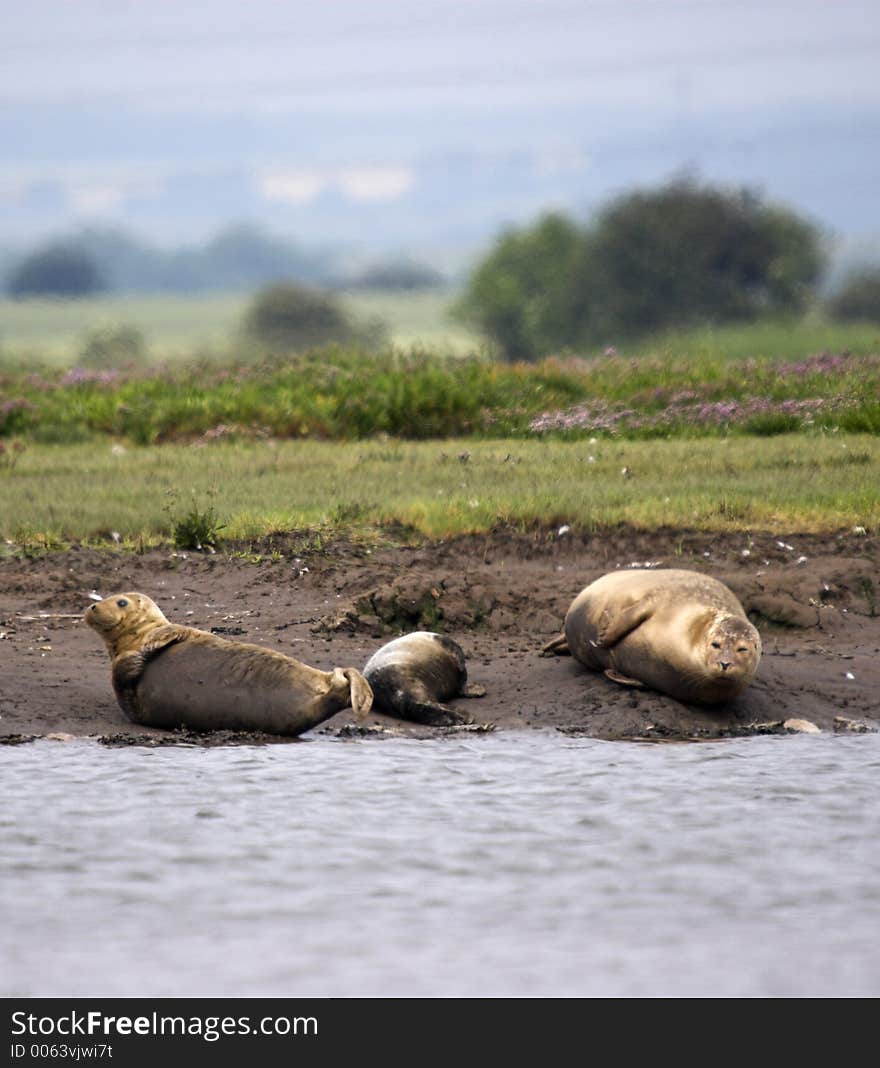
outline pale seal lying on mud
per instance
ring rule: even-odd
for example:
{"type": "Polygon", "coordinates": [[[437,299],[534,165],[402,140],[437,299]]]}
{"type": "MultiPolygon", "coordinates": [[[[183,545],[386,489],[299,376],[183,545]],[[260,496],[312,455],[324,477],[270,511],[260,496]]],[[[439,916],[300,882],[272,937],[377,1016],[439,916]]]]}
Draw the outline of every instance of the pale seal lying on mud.
{"type": "Polygon", "coordinates": [[[457,643],[446,636],[431,632],[417,631],[395,639],[380,648],[367,662],[363,672],[373,691],[376,709],[411,721],[438,726],[471,723],[470,717],[441,703],[456,697],[480,697],[486,694],[482,687],[468,685],[464,653],[457,643]]]}
{"type": "Polygon", "coordinates": [[[580,592],[565,615],[564,634],[544,647],[543,654],[570,653],[590,669],[604,672],[612,680],[630,686],[645,685],[689,703],[715,704],[733,698],[747,687],[755,675],[761,656],[761,639],[735,595],[720,581],[693,571],[676,569],[616,571],[603,576],[580,592]]]}
{"type": "Polygon", "coordinates": [[[352,667],[323,672],[283,654],[257,645],[228,640],[195,628],[170,623],[150,597],[140,593],[120,593],[93,604],[84,612],[84,620],[102,636],[111,657],[113,685],[120,708],[136,723],[171,729],[184,726],[198,730],[256,730],[296,736],[350,705],[358,721],[364,720],[372,705],[372,692],[364,677],[352,667]]]}

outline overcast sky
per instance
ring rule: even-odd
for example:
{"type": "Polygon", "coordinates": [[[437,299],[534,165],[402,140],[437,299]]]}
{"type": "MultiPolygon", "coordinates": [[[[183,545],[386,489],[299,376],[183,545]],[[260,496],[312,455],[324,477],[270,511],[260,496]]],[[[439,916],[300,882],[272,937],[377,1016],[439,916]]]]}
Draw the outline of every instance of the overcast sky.
{"type": "MultiPolygon", "coordinates": [[[[11,204],[24,202],[37,181],[63,181],[73,214],[100,213],[157,190],[183,168],[208,175],[236,167],[251,167],[254,186],[265,200],[306,205],[331,184],[354,201],[389,200],[407,195],[427,155],[524,152],[533,168],[587,168],[591,137],[608,136],[638,147],[679,120],[723,133],[729,121],[739,136],[777,116],[880,115],[880,3],[876,0],[597,0],[310,0],[4,0],[0,53],[0,227],[15,225],[11,204]]],[[[866,176],[862,127],[855,119],[851,128],[836,131],[835,154],[853,144],[861,154],[852,172],[866,176]]]]}
{"type": "Polygon", "coordinates": [[[749,107],[777,103],[879,98],[880,17],[876,0],[427,0],[333,0],[323,3],[270,0],[35,0],[22,4],[4,0],[2,86],[5,103],[49,101],[74,109],[82,103],[125,102],[138,109],[161,107],[175,112],[346,109],[368,114],[417,109],[435,103],[460,109],[628,101],[648,108],[716,106],[749,107]]]}

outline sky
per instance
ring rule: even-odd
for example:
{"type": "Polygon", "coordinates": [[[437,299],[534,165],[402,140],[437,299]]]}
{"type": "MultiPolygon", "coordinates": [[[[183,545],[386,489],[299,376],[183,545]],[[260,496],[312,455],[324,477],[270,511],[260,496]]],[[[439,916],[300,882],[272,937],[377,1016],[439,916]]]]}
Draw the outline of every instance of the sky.
{"type": "Polygon", "coordinates": [[[299,0],[35,0],[23,5],[4,0],[0,51],[0,243],[98,220],[128,226],[166,242],[208,234],[225,221],[248,219],[315,240],[451,247],[480,241],[504,223],[528,221],[546,205],[585,213],[621,187],[657,182],[683,168],[722,181],[755,184],[852,238],[879,228],[869,211],[880,172],[880,7],[875,0],[616,0],[383,0],[304,3],[299,0]]]}

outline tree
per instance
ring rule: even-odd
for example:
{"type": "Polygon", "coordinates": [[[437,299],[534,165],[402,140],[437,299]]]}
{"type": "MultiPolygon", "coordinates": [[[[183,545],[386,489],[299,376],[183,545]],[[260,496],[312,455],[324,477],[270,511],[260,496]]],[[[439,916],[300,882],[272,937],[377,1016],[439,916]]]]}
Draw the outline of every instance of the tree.
{"type": "Polygon", "coordinates": [[[380,323],[374,323],[367,327],[361,327],[353,321],[339,300],[334,295],[286,283],[267,288],[258,293],[245,313],[242,329],[246,337],[258,346],[283,351],[302,349],[333,343],[372,345],[380,343],[384,335],[384,326],[380,323]]]}
{"type": "Polygon", "coordinates": [[[578,226],[561,214],[546,214],[532,228],[508,230],[471,276],[466,292],[455,308],[457,316],[476,326],[494,340],[508,359],[533,360],[555,349],[575,343],[583,329],[582,310],[575,303],[571,277],[583,257],[584,237],[578,226]]]}
{"type": "Polygon", "coordinates": [[[547,215],[529,229],[507,232],[474,271],[458,312],[496,341],[508,359],[532,359],[563,348],[617,342],[671,327],[754,319],[762,315],[795,314],[803,310],[825,262],[817,228],[788,209],[766,205],[750,190],[726,191],[679,179],[655,190],[631,192],[610,202],[589,226],[581,228],[562,215],[547,215]]]}
{"type": "Polygon", "coordinates": [[[765,206],[751,190],[728,191],[699,186],[690,181],[675,181],[657,190],[627,194],[612,202],[600,213],[591,237],[589,253],[592,269],[580,275],[581,299],[590,304],[590,336],[597,341],[608,341],[696,323],[752,320],[762,315],[801,313],[824,264],[817,230],[787,209],[765,206]]]}
{"type": "Polygon", "coordinates": [[[24,258],[12,273],[8,285],[8,291],[14,297],[51,297],[72,298],[84,296],[103,291],[106,286],[99,270],[92,258],[74,245],[62,242],[55,242],[35,251],[24,258]]]}
{"type": "Polygon", "coordinates": [[[846,276],[840,289],[827,303],[827,312],[832,319],[839,321],[855,321],[880,322],[880,267],[865,268],[851,272],[846,276]]]}

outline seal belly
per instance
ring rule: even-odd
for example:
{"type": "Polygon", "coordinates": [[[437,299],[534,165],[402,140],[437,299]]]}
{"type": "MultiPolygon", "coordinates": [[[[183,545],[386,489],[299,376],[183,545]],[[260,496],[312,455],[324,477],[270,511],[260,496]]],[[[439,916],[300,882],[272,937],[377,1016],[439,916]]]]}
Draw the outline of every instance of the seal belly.
{"type": "Polygon", "coordinates": [[[289,669],[283,657],[256,646],[239,646],[217,639],[216,644],[209,642],[180,642],[161,651],[148,662],[137,685],[134,705],[137,722],[163,728],[188,727],[197,730],[257,730],[296,736],[334,714],[344,703],[327,703],[329,685],[324,681],[325,673],[310,668],[305,678],[289,669]]]}

